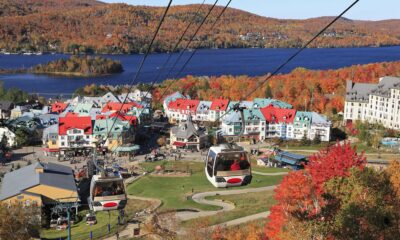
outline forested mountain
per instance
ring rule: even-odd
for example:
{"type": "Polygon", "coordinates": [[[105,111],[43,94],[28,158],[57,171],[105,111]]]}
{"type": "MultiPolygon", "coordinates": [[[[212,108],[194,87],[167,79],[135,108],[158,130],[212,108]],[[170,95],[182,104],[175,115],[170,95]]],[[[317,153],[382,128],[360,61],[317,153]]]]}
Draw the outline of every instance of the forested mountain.
{"type": "MultiPolygon", "coordinates": [[[[71,52],[124,53],[143,52],[147,45],[160,19],[164,9],[160,7],[134,6],[123,4],[107,4],[92,0],[0,0],[0,49],[7,51],[48,51],[71,52]]],[[[323,27],[332,17],[326,17],[303,20],[282,20],[263,17],[236,9],[228,9],[213,32],[207,36],[208,30],[223,7],[216,7],[200,33],[191,46],[193,48],[205,48],[216,47],[220,48],[243,47],[299,47],[323,27]]],[[[342,18],[319,39],[311,47],[350,47],[400,45],[400,20],[375,21],[356,21],[342,18]]],[[[170,50],[188,23],[195,17],[195,13],[199,5],[172,6],[152,51],[160,52],[170,50]]],[[[195,20],[198,25],[211,6],[204,5],[200,14],[195,20]]],[[[181,46],[186,45],[187,37],[181,46]]]]}

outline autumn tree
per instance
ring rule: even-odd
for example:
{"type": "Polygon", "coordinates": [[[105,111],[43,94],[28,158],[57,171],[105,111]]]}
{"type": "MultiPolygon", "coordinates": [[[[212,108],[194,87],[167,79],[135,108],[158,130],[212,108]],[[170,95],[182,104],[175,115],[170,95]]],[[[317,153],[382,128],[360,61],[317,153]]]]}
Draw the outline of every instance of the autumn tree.
{"type": "Polygon", "coordinates": [[[392,160],[387,170],[387,173],[388,171],[390,177],[390,181],[396,193],[399,200],[400,202],[400,162],[395,160],[392,160]]]}
{"type": "Polygon", "coordinates": [[[323,228],[324,225],[329,225],[328,220],[335,214],[331,210],[335,203],[330,201],[331,199],[326,197],[325,184],[332,179],[339,177],[349,177],[351,168],[363,169],[366,162],[366,160],[362,153],[360,156],[356,151],[356,149],[351,147],[350,143],[337,144],[328,149],[321,150],[319,153],[310,157],[309,162],[302,171],[290,172],[275,191],[275,197],[277,204],[271,208],[270,221],[267,225],[266,230],[266,235],[271,239],[326,239],[329,235],[323,231],[316,231],[316,229],[323,228]]]}
{"type": "Polygon", "coordinates": [[[348,177],[336,177],[332,179],[325,184],[325,197],[329,202],[327,207],[330,214],[325,219],[326,225],[319,229],[320,232],[326,232],[328,236],[337,239],[397,239],[400,234],[399,222],[400,218],[400,214],[398,210],[400,206],[394,197],[395,193],[393,188],[390,182],[390,178],[386,172],[382,171],[377,171],[371,168],[366,168],[362,169],[356,168],[352,168],[348,177]]]}
{"type": "Polygon", "coordinates": [[[161,147],[166,145],[166,137],[164,136],[161,137],[157,139],[157,144],[161,147]]]}
{"type": "Polygon", "coordinates": [[[20,204],[9,206],[4,204],[0,204],[0,239],[30,239],[33,237],[39,237],[40,218],[40,214],[38,206],[24,206],[20,204]]]}

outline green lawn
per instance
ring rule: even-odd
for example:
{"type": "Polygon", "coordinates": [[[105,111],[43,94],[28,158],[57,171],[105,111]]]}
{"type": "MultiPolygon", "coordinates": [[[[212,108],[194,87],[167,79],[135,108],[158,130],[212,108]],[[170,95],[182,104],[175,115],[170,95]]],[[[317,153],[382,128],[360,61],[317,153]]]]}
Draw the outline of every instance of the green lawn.
{"type": "Polygon", "coordinates": [[[252,170],[259,172],[266,173],[277,173],[284,172],[288,172],[291,170],[284,168],[277,168],[265,167],[254,165],[252,165],[252,170]]]}
{"type": "MultiPolygon", "coordinates": [[[[93,239],[98,239],[107,235],[108,235],[108,227],[109,219],[108,212],[97,212],[96,215],[97,220],[97,224],[90,226],[86,225],[84,218],[88,211],[84,210],[78,214],[83,217],[83,220],[76,224],[72,225],[71,231],[72,239],[75,240],[83,240],[90,239],[90,231],[94,232],[93,233],[93,239]]],[[[134,213],[150,206],[150,203],[147,201],[133,200],[129,200],[125,210],[126,217],[133,216],[134,213]]],[[[65,230],[45,229],[41,231],[41,238],[44,239],[57,239],[57,240],[61,238],[66,239],[67,237],[67,231],[65,230]]],[[[111,235],[116,233],[116,228],[118,215],[118,211],[110,211],[111,235]]],[[[124,226],[119,226],[119,231],[121,231],[124,226]]]]}
{"type": "MultiPolygon", "coordinates": [[[[81,240],[90,239],[90,231],[94,232],[93,233],[93,240],[104,236],[108,234],[108,230],[107,226],[109,222],[108,212],[97,212],[96,216],[98,223],[94,225],[90,226],[86,225],[86,223],[84,219],[76,224],[72,225],[71,230],[72,239],[77,240],[81,240]]],[[[41,232],[41,238],[44,239],[61,239],[59,238],[66,239],[67,237],[67,230],[62,230],[48,229],[41,232]]],[[[111,233],[116,233],[116,227],[118,215],[118,212],[114,211],[110,211],[110,215],[111,233]]],[[[83,217],[89,212],[85,210],[78,213],[83,217]]]]}
{"type": "MultiPolygon", "coordinates": [[[[204,173],[203,164],[196,162],[190,162],[189,164],[190,168],[193,173],[190,177],[173,177],[151,176],[146,176],[133,183],[128,186],[128,193],[137,196],[147,197],[159,199],[164,203],[160,209],[160,210],[183,209],[192,208],[204,210],[214,210],[218,209],[217,207],[205,205],[200,205],[189,199],[186,198],[194,193],[218,190],[209,183],[204,173]]],[[[235,189],[268,186],[277,184],[282,180],[283,176],[269,176],[253,175],[253,180],[251,184],[247,186],[235,188],[235,189]]],[[[177,165],[188,164],[181,162],[176,162],[177,165]]],[[[168,164],[173,164],[173,162],[168,164]]]]}
{"type": "Polygon", "coordinates": [[[291,170],[284,168],[275,168],[259,166],[258,167],[256,158],[251,157],[251,166],[252,170],[259,172],[266,173],[275,173],[284,172],[288,172],[291,170]]]}
{"type": "Polygon", "coordinates": [[[190,220],[183,223],[183,227],[184,226],[196,225],[198,221],[203,222],[201,223],[207,222],[210,226],[250,215],[260,213],[265,211],[269,211],[269,208],[276,202],[273,198],[274,193],[274,190],[266,191],[254,193],[250,193],[237,195],[219,196],[208,197],[207,199],[217,199],[230,202],[235,205],[235,209],[228,212],[222,214],[218,214],[213,216],[190,220]]]}

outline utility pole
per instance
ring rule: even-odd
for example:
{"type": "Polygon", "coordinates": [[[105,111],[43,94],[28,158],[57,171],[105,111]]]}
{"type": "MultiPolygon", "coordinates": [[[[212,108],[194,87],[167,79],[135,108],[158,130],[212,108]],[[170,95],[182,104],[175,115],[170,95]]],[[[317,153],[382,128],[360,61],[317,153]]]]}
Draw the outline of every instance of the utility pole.
{"type": "Polygon", "coordinates": [[[67,239],[70,240],[71,240],[71,230],[70,215],[70,207],[67,208],[67,212],[68,228],[68,235],[67,239]]]}

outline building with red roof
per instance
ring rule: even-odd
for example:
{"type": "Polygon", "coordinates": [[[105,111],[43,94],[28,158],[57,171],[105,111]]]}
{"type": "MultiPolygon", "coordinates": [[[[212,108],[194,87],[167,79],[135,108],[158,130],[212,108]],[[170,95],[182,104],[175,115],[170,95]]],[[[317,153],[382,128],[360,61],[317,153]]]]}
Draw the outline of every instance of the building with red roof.
{"type": "Polygon", "coordinates": [[[120,112],[125,113],[129,112],[132,108],[138,108],[140,109],[144,107],[142,105],[135,102],[122,103],[116,102],[109,102],[102,108],[102,112],[111,112],[122,111],[120,112]]]}
{"type": "Polygon", "coordinates": [[[280,123],[293,124],[296,114],[296,110],[294,109],[287,109],[277,108],[271,105],[268,106],[260,109],[265,118],[267,123],[274,124],[280,123]]]}
{"type": "Polygon", "coordinates": [[[75,153],[81,151],[90,151],[94,148],[93,143],[92,133],[93,129],[92,124],[92,120],[90,116],[81,117],[77,116],[69,116],[65,117],[60,117],[59,122],[58,137],[61,155],[65,155],[66,152],[71,151],[75,153]]]}
{"type": "Polygon", "coordinates": [[[227,110],[229,104],[229,100],[227,99],[216,99],[214,100],[213,100],[211,105],[210,110],[219,111],[226,111],[226,108],[227,110]]]}
{"type": "Polygon", "coordinates": [[[68,104],[63,102],[54,102],[56,103],[52,103],[51,108],[51,112],[60,114],[61,113],[68,107],[68,104]]]}
{"type": "Polygon", "coordinates": [[[296,109],[286,109],[274,107],[272,104],[263,108],[259,108],[264,117],[266,121],[266,138],[273,138],[275,137],[287,139],[285,138],[293,138],[293,133],[294,129],[293,125],[296,114],[296,109]]]}
{"type": "Polygon", "coordinates": [[[212,102],[210,109],[210,121],[215,121],[220,118],[220,116],[224,115],[229,105],[229,101],[228,99],[224,99],[220,98],[218,99],[214,99],[212,102]]]}
{"type": "Polygon", "coordinates": [[[180,98],[169,102],[168,105],[169,118],[170,122],[178,122],[183,120],[187,120],[187,117],[190,115],[195,116],[197,111],[198,106],[200,102],[199,100],[184,99],[180,98]]]}

